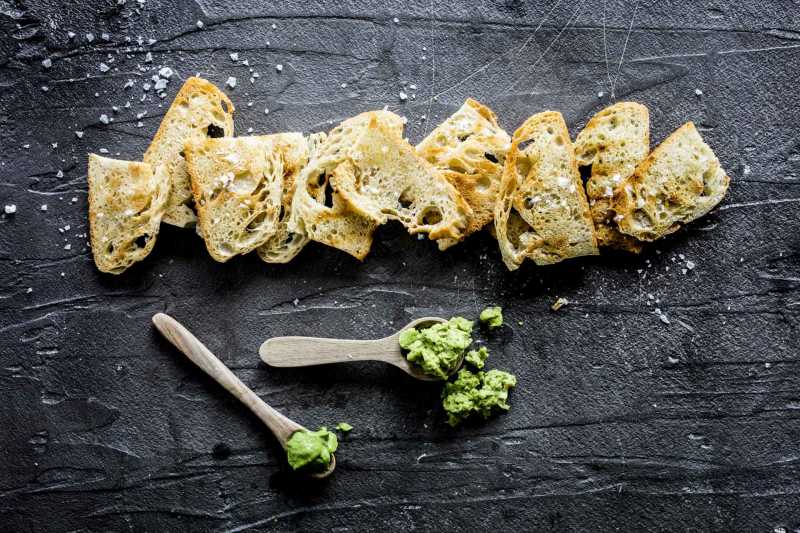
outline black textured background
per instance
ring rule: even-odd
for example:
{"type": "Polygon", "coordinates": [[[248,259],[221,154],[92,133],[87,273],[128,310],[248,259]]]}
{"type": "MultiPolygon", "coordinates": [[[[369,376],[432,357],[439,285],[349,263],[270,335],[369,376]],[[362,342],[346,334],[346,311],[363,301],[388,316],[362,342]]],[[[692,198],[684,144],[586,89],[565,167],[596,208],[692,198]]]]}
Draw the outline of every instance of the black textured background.
{"type": "Polygon", "coordinates": [[[800,529],[800,365],[798,327],[800,308],[800,153],[798,87],[800,68],[800,4],[796,1],[478,1],[235,1],[187,0],[99,1],[0,0],[0,205],[17,204],[17,214],[0,216],[0,531],[484,530],[621,531],[792,531],[800,529]],[[731,175],[731,189],[721,208],[637,258],[606,256],[507,273],[489,234],[477,235],[445,254],[391,226],[382,228],[365,263],[314,243],[288,266],[268,266],[252,256],[217,265],[194,233],[164,226],[152,257],[118,278],[97,273],[86,245],[86,153],[106,148],[113,157],[139,159],[182,80],[198,72],[219,85],[235,75],[236,132],[321,131],[349,115],[386,105],[410,118],[406,133],[414,143],[471,95],[491,106],[510,133],[529,115],[545,109],[562,110],[574,135],[590,115],[614,99],[634,99],[650,106],[653,144],[686,120],[694,120],[731,175]],[[491,364],[519,375],[510,414],[453,431],[444,424],[435,387],[415,382],[390,368],[365,364],[301,370],[271,370],[258,362],[257,347],[268,336],[298,334],[367,338],[385,335],[417,315],[474,315],[486,304],[503,305],[509,325],[491,339],[491,364]],[[325,483],[304,486],[289,475],[278,446],[258,421],[155,334],[149,320],[156,311],[168,311],[192,329],[266,401],[309,427],[346,420],[356,428],[342,443],[336,475],[325,483]],[[164,99],[141,87],[163,65],[175,70],[164,99]],[[571,303],[555,314],[548,308],[559,295],[571,303]],[[251,85],[245,59],[260,76],[251,85]]]}

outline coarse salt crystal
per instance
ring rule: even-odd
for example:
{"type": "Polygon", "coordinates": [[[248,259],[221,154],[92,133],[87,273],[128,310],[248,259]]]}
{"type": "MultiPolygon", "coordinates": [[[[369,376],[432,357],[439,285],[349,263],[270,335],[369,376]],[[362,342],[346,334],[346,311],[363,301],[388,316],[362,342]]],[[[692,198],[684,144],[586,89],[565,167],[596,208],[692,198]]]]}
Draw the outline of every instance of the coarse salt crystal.
{"type": "Polygon", "coordinates": [[[237,80],[236,78],[231,76],[226,81],[226,85],[230,87],[231,88],[235,88],[237,84],[237,80]]]}
{"type": "Polygon", "coordinates": [[[12,214],[16,213],[18,207],[14,204],[8,204],[4,206],[4,212],[9,215],[12,214]]]}
{"type": "Polygon", "coordinates": [[[199,20],[196,23],[196,27],[199,29],[203,29],[205,25],[204,25],[203,21],[199,20]]]}
{"type": "Polygon", "coordinates": [[[158,74],[163,78],[170,79],[174,73],[174,71],[169,67],[163,67],[159,70],[158,74]]]}
{"type": "Polygon", "coordinates": [[[283,65],[281,64],[277,64],[276,67],[275,67],[278,72],[282,72],[283,68],[283,65]]]}
{"type": "Polygon", "coordinates": [[[108,116],[106,115],[108,114],[101,114],[99,118],[100,122],[107,125],[110,121],[108,116]]]}

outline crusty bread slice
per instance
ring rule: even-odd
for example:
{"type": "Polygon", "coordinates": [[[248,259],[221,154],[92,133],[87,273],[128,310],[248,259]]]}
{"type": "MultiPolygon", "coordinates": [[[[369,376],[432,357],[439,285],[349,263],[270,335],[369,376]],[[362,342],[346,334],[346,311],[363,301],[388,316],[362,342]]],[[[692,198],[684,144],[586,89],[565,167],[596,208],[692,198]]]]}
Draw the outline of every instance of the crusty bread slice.
{"type": "MultiPolygon", "coordinates": [[[[302,145],[293,145],[283,152],[295,156],[285,163],[281,207],[275,234],[256,250],[260,258],[267,263],[288,263],[299,253],[309,240],[305,233],[294,232],[289,230],[288,223],[292,210],[292,203],[299,174],[315,154],[326,137],[326,133],[316,133],[310,135],[302,145]]],[[[278,144],[284,142],[279,139],[278,144]]]]}
{"type": "Polygon", "coordinates": [[[642,162],[617,191],[614,198],[613,208],[620,231],[641,240],[652,241],[675,231],[681,226],[706,214],[723,199],[729,184],[729,178],[711,148],[705,143],[692,122],[687,122],[668,137],[642,162]]]}
{"type": "Polygon", "coordinates": [[[167,212],[163,219],[166,223],[182,227],[192,226],[197,221],[192,206],[192,192],[184,155],[185,143],[200,141],[206,138],[229,137],[233,135],[234,128],[233,121],[234,105],[223,92],[211,83],[199,77],[190,77],[182,86],[164,117],[156,134],[144,155],[144,161],[155,167],[164,163],[171,182],[171,191],[167,212]]]}
{"type": "Polygon", "coordinates": [[[405,120],[401,117],[388,111],[373,111],[360,114],[344,121],[331,131],[307,166],[300,174],[295,192],[288,226],[290,231],[306,234],[310,239],[342,250],[361,260],[368,254],[372,241],[372,236],[377,225],[374,221],[355,212],[333,187],[331,177],[335,169],[341,164],[350,160],[351,149],[373,118],[395,137],[401,138],[405,120]]]}
{"type": "Polygon", "coordinates": [[[451,183],[438,171],[418,156],[408,142],[388,131],[374,117],[362,132],[350,150],[350,157],[333,170],[330,183],[337,192],[355,211],[379,224],[398,219],[412,234],[427,233],[430,239],[459,239],[463,236],[471,209],[451,183]]]}
{"type": "Polygon", "coordinates": [[[591,166],[591,174],[586,184],[586,190],[593,219],[599,247],[605,246],[637,253],[642,250],[642,243],[633,237],[620,233],[613,219],[615,214],[611,209],[613,197],[619,185],[633,173],[639,163],[644,160],[649,151],[649,112],[645,106],[632,102],[619,102],[604,109],[593,116],[576,138],[575,145],[576,157],[580,166],[591,166]]]}
{"type": "Polygon", "coordinates": [[[93,255],[96,266],[100,271],[119,275],[134,263],[142,260],[152,251],[169,196],[170,184],[165,167],[159,166],[154,173],[152,167],[146,163],[121,161],[90,154],[88,165],[89,211],[90,235],[93,255]]]}
{"type": "Polygon", "coordinates": [[[299,133],[284,133],[275,135],[211,139],[187,143],[185,151],[198,218],[198,225],[209,252],[216,261],[224,262],[236,255],[246,254],[267,242],[277,231],[281,207],[284,174],[296,172],[298,166],[304,164],[307,148],[304,137],[299,133]]]}
{"type": "Polygon", "coordinates": [[[514,134],[506,162],[495,214],[496,234],[504,262],[511,271],[517,269],[527,256],[540,265],[553,264],[568,258],[598,253],[594,228],[567,127],[561,113],[548,111],[531,116],[514,134]]]}
{"type": "MultiPolygon", "coordinates": [[[[464,234],[466,236],[479,230],[492,220],[506,156],[512,139],[498,124],[495,114],[487,107],[468,97],[460,109],[438,126],[416,146],[417,153],[441,172],[455,186],[472,210],[464,234]]],[[[458,241],[440,242],[440,247],[446,247],[458,241]]]]}

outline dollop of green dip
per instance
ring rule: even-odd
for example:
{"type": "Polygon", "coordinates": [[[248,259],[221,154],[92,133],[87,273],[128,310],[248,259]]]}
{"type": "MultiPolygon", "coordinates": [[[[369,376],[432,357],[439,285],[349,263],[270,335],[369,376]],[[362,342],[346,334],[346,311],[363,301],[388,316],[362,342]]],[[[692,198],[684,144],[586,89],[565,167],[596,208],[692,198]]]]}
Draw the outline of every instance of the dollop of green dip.
{"type": "Polygon", "coordinates": [[[473,322],[462,317],[454,317],[443,323],[438,323],[423,329],[410,328],[402,332],[399,337],[399,345],[408,352],[406,356],[408,361],[419,366],[425,373],[445,380],[455,369],[462,355],[472,342],[471,334],[473,326],[473,322]]]}
{"type": "Polygon", "coordinates": [[[286,449],[288,462],[293,470],[324,471],[330,466],[332,454],[338,447],[338,441],[336,435],[328,431],[324,426],[317,431],[299,430],[292,434],[287,443],[286,449]]]}
{"type": "Polygon", "coordinates": [[[350,432],[353,428],[353,426],[346,422],[339,422],[335,428],[335,429],[344,433],[346,433],[350,432]]]}
{"type": "Polygon", "coordinates": [[[473,366],[478,369],[483,369],[485,362],[489,355],[488,350],[485,346],[480,346],[478,350],[472,350],[468,352],[465,357],[465,361],[473,366]]]}
{"type": "Polygon", "coordinates": [[[481,322],[485,324],[491,329],[495,329],[501,327],[503,323],[502,307],[497,306],[485,308],[480,314],[479,318],[481,322]]]}
{"type": "Polygon", "coordinates": [[[501,410],[507,411],[510,407],[507,402],[509,389],[516,386],[516,377],[508,372],[495,369],[484,372],[480,371],[476,373],[463,369],[458,372],[456,380],[446,383],[442,395],[444,409],[448,417],[448,423],[454,427],[473,415],[478,414],[485,419],[489,418],[494,411],[501,410]]]}

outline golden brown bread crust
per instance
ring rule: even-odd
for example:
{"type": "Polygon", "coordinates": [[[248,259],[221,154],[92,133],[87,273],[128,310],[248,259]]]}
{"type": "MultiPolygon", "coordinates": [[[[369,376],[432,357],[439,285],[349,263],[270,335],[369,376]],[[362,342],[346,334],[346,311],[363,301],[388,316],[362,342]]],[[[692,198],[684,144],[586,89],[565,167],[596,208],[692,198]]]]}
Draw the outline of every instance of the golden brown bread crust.
{"type": "Polygon", "coordinates": [[[586,191],[596,231],[599,246],[624,250],[633,253],[639,253],[642,249],[642,242],[618,231],[612,208],[613,196],[620,184],[632,174],[638,164],[645,159],[649,151],[649,113],[646,107],[634,102],[619,102],[603,109],[594,115],[578,135],[575,141],[576,157],[580,166],[591,166],[591,175],[586,184],[586,191]]]}
{"type": "Polygon", "coordinates": [[[678,230],[681,226],[706,214],[721,201],[727,191],[730,180],[711,149],[702,139],[692,122],[687,122],[664,140],[637,168],[617,190],[612,207],[616,214],[616,221],[621,232],[644,241],[652,241],[678,230]]]}
{"type": "Polygon", "coordinates": [[[495,214],[495,230],[504,262],[510,270],[517,269],[525,258],[530,258],[540,265],[556,263],[568,258],[598,253],[594,229],[568,130],[561,113],[547,111],[532,116],[513,134],[511,147],[506,162],[495,214]]]}
{"type": "Polygon", "coordinates": [[[182,227],[192,226],[197,220],[191,205],[192,201],[191,185],[183,153],[186,142],[195,142],[219,133],[224,137],[232,137],[234,130],[233,119],[234,105],[224,93],[210,82],[198,77],[190,77],[181,88],[163,119],[153,139],[144,156],[144,161],[155,168],[159,165],[164,164],[171,183],[171,191],[166,214],[162,220],[166,223],[182,227]],[[218,129],[209,131],[209,126],[218,129]]]}

